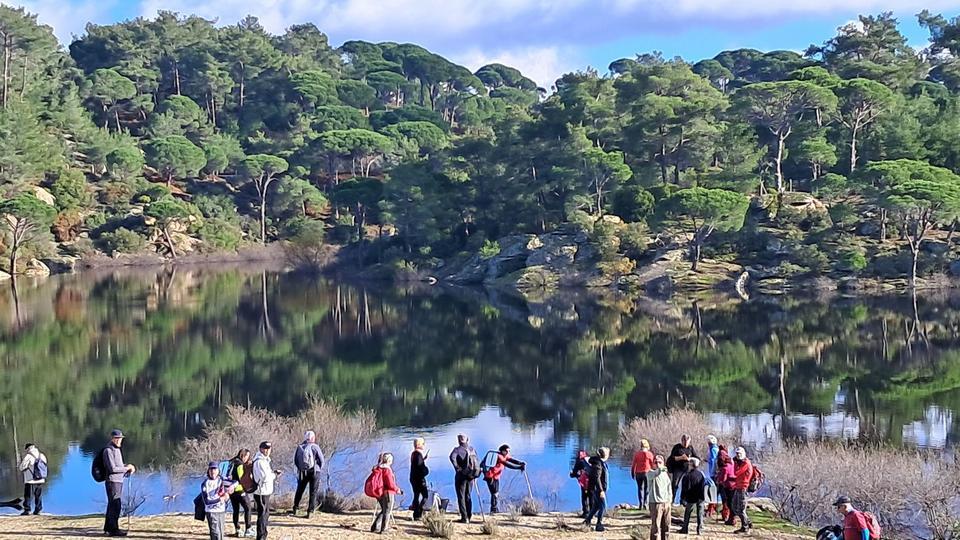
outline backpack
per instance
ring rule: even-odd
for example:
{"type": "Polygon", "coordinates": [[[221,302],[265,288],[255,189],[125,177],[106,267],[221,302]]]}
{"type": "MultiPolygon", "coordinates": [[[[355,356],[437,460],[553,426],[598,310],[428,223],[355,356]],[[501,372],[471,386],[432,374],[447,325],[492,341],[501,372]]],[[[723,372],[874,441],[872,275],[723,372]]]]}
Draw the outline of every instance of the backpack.
{"type": "Polygon", "coordinates": [[[376,467],[371,472],[364,484],[364,494],[375,499],[378,499],[383,496],[384,492],[383,469],[380,467],[376,467]]]}
{"type": "Polygon", "coordinates": [[[875,540],[879,540],[881,537],[881,527],[877,518],[873,513],[865,511],[859,513],[863,516],[863,517],[867,525],[870,539],[875,540]]]}
{"type": "Polygon", "coordinates": [[[94,457],[91,467],[91,475],[94,481],[100,483],[106,482],[107,474],[104,455],[106,448],[99,451],[94,457]]]}
{"type": "Polygon", "coordinates": [[[750,493],[755,493],[761,489],[765,481],[765,476],[761,469],[754,465],[752,474],[747,491],[750,493]]]}
{"type": "Polygon", "coordinates": [[[300,445],[298,448],[298,452],[300,459],[298,465],[299,470],[304,471],[308,471],[314,468],[316,463],[314,454],[310,444],[305,443],[300,445]]]}
{"type": "Polygon", "coordinates": [[[590,491],[590,477],[592,470],[592,466],[586,463],[581,470],[577,478],[578,482],[580,486],[583,491],[590,491]]]}
{"type": "Polygon", "coordinates": [[[48,473],[48,468],[47,464],[45,460],[38,457],[35,461],[32,472],[32,476],[34,480],[46,480],[48,473]]]}
{"type": "Polygon", "coordinates": [[[204,498],[202,493],[197,495],[193,502],[194,506],[194,519],[198,521],[204,521],[206,518],[206,514],[204,498]]]}
{"type": "Polygon", "coordinates": [[[495,451],[491,450],[486,453],[484,458],[480,466],[481,471],[485,479],[486,478],[490,478],[492,475],[492,471],[496,466],[498,461],[498,457],[499,453],[495,451]]]}
{"type": "Polygon", "coordinates": [[[468,451],[467,461],[464,470],[465,475],[472,480],[479,478],[482,473],[479,459],[474,449],[471,447],[468,451]]]}

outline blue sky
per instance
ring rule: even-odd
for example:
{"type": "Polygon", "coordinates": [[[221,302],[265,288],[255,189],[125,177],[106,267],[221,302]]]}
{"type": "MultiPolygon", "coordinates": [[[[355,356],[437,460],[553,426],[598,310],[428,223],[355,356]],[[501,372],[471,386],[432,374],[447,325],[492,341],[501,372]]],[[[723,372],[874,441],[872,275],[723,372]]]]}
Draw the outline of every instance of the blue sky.
{"type": "Polygon", "coordinates": [[[926,32],[917,25],[915,14],[925,8],[952,17],[960,13],[960,0],[903,0],[893,1],[857,0],[723,0],[22,0],[13,2],[39,14],[42,21],[53,26],[62,41],[82,32],[85,21],[108,23],[140,15],[151,16],[159,9],[194,13],[229,25],[248,13],[258,16],[270,31],[279,32],[291,24],[311,21],[328,34],[335,46],[348,39],[407,41],[417,43],[473,68],[495,60],[514,65],[546,87],[562,73],[590,65],[604,71],[612,60],[658,49],[668,57],[679,55],[691,61],[714,56],[720,50],[745,47],[767,50],[782,49],[801,50],[832,37],[839,26],[854,20],[859,13],[871,14],[887,10],[895,12],[911,44],[921,47],[926,43],[926,32]]]}

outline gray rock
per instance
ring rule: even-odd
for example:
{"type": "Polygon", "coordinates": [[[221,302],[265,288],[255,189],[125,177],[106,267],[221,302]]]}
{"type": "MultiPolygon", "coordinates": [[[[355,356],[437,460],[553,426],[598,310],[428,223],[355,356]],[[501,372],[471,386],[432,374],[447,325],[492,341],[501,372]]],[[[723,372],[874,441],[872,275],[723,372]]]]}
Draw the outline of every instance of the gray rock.
{"type": "Polygon", "coordinates": [[[649,295],[657,297],[668,297],[672,295],[674,288],[674,280],[668,275],[664,275],[648,281],[644,284],[644,288],[649,295]]]}
{"type": "Polygon", "coordinates": [[[49,267],[38,259],[30,259],[27,263],[25,268],[23,274],[27,276],[49,276],[51,272],[49,267]]]}
{"type": "Polygon", "coordinates": [[[0,271],[0,281],[3,281],[12,279],[12,275],[4,271],[0,271]]]}
{"type": "Polygon", "coordinates": [[[42,259],[42,262],[49,268],[52,273],[73,273],[77,270],[80,259],[79,257],[68,256],[64,255],[58,255],[42,259]]]}
{"type": "Polygon", "coordinates": [[[857,229],[857,234],[864,236],[873,237],[879,235],[880,229],[879,225],[873,222],[868,221],[860,224],[857,229]]]}

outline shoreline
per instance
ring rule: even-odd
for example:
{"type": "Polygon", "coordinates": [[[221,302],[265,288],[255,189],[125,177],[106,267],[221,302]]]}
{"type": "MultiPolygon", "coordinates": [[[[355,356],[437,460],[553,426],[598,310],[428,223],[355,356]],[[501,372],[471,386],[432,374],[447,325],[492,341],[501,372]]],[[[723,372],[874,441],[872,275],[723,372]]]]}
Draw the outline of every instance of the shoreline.
{"type": "MultiPolygon", "coordinates": [[[[638,527],[646,537],[649,533],[649,520],[647,512],[634,509],[617,509],[610,512],[604,522],[607,532],[602,534],[581,526],[581,520],[572,513],[544,513],[534,517],[513,517],[506,513],[485,517],[498,523],[496,538],[543,540],[560,537],[572,540],[603,539],[629,540],[638,527]]],[[[303,517],[290,516],[281,511],[271,514],[270,524],[271,539],[322,539],[353,540],[375,537],[368,530],[374,514],[371,510],[337,514],[316,513],[309,521],[303,517]]],[[[89,539],[102,538],[103,515],[67,516],[42,515],[38,516],[0,516],[0,539],[31,538],[56,539],[89,539]]],[[[150,538],[156,540],[181,540],[185,538],[207,538],[207,525],[197,521],[189,514],[163,514],[155,516],[136,516],[130,518],[129,538],[150,538]]],[[[765,512],[758,511],[753,515],[756,526],[747,537],[756,539],[791,540],[811,537],[812,531],[792,526],[765,512]]],[[[411,511],[395,511],[393,526],[383,537],[403,540],[430,537],[429,532],[423,523],[412,521],[411,511]]],[[[734,534],[735,527],[728,527],[709,519],[705,521],[705,533],[699,537],[707,540],[741,538],[745,536],[734,534]]],[[[475,515],[472,524],[453,523],[454,539],[482,536],[480,515],[475,515]]],[[[229,507],[226,517],[225,537],[235,537],[229,507]]],[[[126,530],[128,518],[121,518],[121,527],[126,530]]],[[[448,512],[446,518],[455,521],[457,514],[448,512]]],[[[680,507],[674,507],[674,521],[679,515],[680,507]]],[[[670,532],[675,534],[678,526],[674,525],[670,532]]]]}

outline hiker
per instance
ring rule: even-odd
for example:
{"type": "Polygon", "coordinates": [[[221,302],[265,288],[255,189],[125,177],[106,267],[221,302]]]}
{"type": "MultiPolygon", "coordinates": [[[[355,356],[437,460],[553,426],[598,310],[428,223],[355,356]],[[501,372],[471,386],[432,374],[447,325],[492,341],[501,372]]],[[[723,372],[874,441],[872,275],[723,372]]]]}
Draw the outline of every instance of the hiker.
{"type": "Polygon", "coordinates": [[[867,518],[863,512],[857,511],[854,507],[850,498],[846,496],[841,496],[835,501],[834,506],[843,517],[842,536],[843,540],[870,540],[870,533],[867,518]]]}
{"type": "Polygon", "coordinates": [[[678,490],[681,477],[689,470],[689,459],[694,457],[699,458],[695,450],[690,443],[691,439],[689,435],[685,434],[681,436],[680,442],[674,446],[666,462],[671,478],[673,492],[678,490]]]}
{"type": "Polygon", "coordinates": [[[124,464],[121,449],[124,438],[122,431],[114,428],[111,433],[111,441],[102,451],[103,466],[106,474],[105,485],[106,495],[108,500],[105,516],[104,532],[109,536],[116,537],[128,536],[126,532],[119,529],[119,518],[121,513],[123,484],[125,478],[135,473],[136,469],[133,464],[124,464]]]}
{"type": "Polygon", "coordinates": [[[239,450],[237,455],[230,462],[229,476],[234,485],[230,493],[230,500],[233,510],[233,521],[237,537],[254,537],[256,533],[251,527],[251,515],[249,494],[254,491],[252,453],[246,448],[239,450]],[[239,518],[241,508],[243,510],[244,520],[244,529],[240,529],[239,518]]]}
{"type": "Polygon", "coordinates": [[[649,492],[649,510],[651,521],[650,540],[668,540],[671,517],[671,509],[674,498],[671,478],[662,455],[657,455],[655,459],[655,467],[647,473],[649,492]]]}
{"type": "Polygon", "coordinates": [[[424,508],[428,495],[428,490],[427,477],[429,474],[429,469],[425,462],[429,456],[429,451],[425,451],[425,440],[422,438],[416,438],[413,442],[414,449],[411,453],[410,476],[409,478],[413,495],[413,520],[420,520],[424,512],[424,508]]]}
{"type": "Polygon", "coordinates": [[[686,473],[683,478],[681,484],[681,501],[685,505],[683,525],[679,532],[682,534],[689,534],[689,527],[692,511],[695,509],[697,513],[696,518],[696,532],[697,536],[701,536],[703,529],[704,501],[704,497],[707,484],[705,477],[699,469],[700,461],[696,458],[691,458],[690,461],[691,470],[686,473]]]}
{"type": "Polygon", "coordinates": [[[754,473],[754,468],[747,456],[744,447],[738,447],[735,452],[734,463],[734,470],[733,489],[731,495],[731,517],[729,521],[733,522],[734,518],[739,518],[741,522],[741,528],[734,532],[741,533],[746,533],[753,526],[746,514],[747,491],[754,473]]]}
{"type": "Polygon", "coordinates": [[[457,497],[460,517],[459,523],[469,523],[472,518],[472,495],[473,481],[480,476],[480,465],[474,449],[469,444],[469,438],[463,434],[457,434],[458,446],[452,450],[449,459],[455,470],[455,489],[457,497]]]}
{"type": "Polygon", "coordinates": [[[609,459],[610,451],[608,447],[602,447],[598,449],[597,454],[589,459],[590,475],[589,482],[591,493],[591,508],[584,522],[585,525],[590,526],[594,516],[597,517],[596,531],[601,532],[605,531],[602,521],[606,506],[606,493],[608,486],[608,471],[607,460],[609,459]]]}
{"type": "Polygon", "coordinates": [[[510,454],[510,447],[505,444],[499,447],[496,456],[496,463],[485,472],[484,477],[490,493],[490,513],[493,514],[499,513],[498,504],[498,496],[501,477],[505,468],[507,469],[525,471],[526,463],[522,461],[514,459],[510,454]]]}
{"type": "Polygon", "coordinates": [[[721,517],[725,524],[730,526],[734,525],[731,509],[732,505],[731,501],[735,478],[734,474],[735,470],[733,461],[724,445],[719,445],[717,467],[714,480],[718,487],[722,505],[721,517]]]}
{"type": "Polygon", "coordinates": [[[266,540],[268,536],[268,530],[270,510],[270,499],[274,492],[274,484],[281,471],[272,469],[270,456],[272,452],[272,445],[270,441],[262,441],[259,446],[259,450],[253,461],[253,480],[258,485],[253,494],[255,503],[257,519],[256,540],[266,540]]]}
{"type": "Polygon", "coordinates": [[[579,450],[569,477],[577,479],[581,495],[581,504],[582,512],[579,518],[586,519],[591,510],[591,491],[589,485],[589,477],[590,467],[588,461],[588,453],[583,450],[579,450]]]}
{"type": "Polygon", "coordinates": [[[296,515],[305,489],[309,486],[309,497],[306,518],[310,518],[315,509],[317,500],[317,486],[319,482],[321,470],[324,464],[324,456],[320,448],[316,443],[316,435],[314,431],[306,431],[303,441],[297,448],[295,452],[295,465],[298,472],[297,485],[291,515],[296,515]]]}
{"type": "Polygon", "coordinates": [[[706,471],[700,471],[704,474],[707,486],[706,509],[705,513],[706,517],[712,517],[716,511],[719,495],[719,486],[714,480],[717,470],[717,465],[719,457],[719,446],[717,438],[713,435],[708,435],[707,440],[707,444],[706,471]]]}
{"type": "Polygon", "coordinates": [[[393,455],[388,452],[380,455],[378,459],[378,464],[373,470],[374,474],[379,473],[381,477],[382,492],[377,499],[379,506],[369,532],[377,532],[382,535],[385,531],[388,523],[392,517],[392,512],[396,494],[402,495],[403,491],[398,486],[394,474],[391,467],[393,462],[393,455]],[[378,532],[378,522],[380,523],[378,532]]]}
{"type": "Polygon", "coordinates": [[[210,540],[224,540],[224,520],[226,509],[226,503],[229,499],[232,485],[221,478],[218,461],[211,461],[208,465],[206,478],[201,486],[206,518],[208,525],[210,540]]]}
{"type": "Polygon", "coordinates": [[[25,447],[25,453],[19,467],[23,477],[24,490],[23,499],[23,510],[21,515],[25,516],[31,514],[31,499],[34,504],[33,515],[39,515],[43,509],[42,498],[42,490],[47,474],[47,457],[41,453],[35,444],[29,442],[25,447]]]}
{"type": "Polygon", "coordinates": [[[638,502],[638,507],[642,508],[647,505],[648,495],[647,473],[655,466],[655,458],[650,449],[650,442],[646,439],[641,439],[640,448],[634,455],[631,468],[631,477],[637,482],[638,502]]]}

